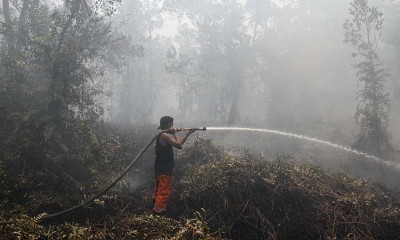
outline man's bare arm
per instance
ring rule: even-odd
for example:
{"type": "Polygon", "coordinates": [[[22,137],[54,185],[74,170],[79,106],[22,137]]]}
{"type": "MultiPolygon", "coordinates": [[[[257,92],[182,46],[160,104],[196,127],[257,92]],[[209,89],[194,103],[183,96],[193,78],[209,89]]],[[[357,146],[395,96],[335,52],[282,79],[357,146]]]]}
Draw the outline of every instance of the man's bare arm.
{"type": "Polygon", "coordinates": [[[161,135],[162,142],[164,142],[178,149],[182,149],[183,147],[183,145],[186,141],[188,137],[193,131],[189,131],[181,138],[179,138],[175,133],[171,134],[173,135],[165,133],[161,135]]]}

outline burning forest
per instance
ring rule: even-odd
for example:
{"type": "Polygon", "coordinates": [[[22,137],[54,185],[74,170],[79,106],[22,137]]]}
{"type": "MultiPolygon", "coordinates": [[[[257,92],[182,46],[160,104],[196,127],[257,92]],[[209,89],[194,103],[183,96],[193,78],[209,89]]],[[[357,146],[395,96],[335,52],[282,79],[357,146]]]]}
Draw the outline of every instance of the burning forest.
{"type": "Polygon", "coordinates": [[[400,2],[393,0],[304,1],[296,0],[246,0],[228,1],[206,0],[1,0],[0,9],[0,239],[209,239],[400,239],[400,70],[398,66],[400,59],[400,2]]]}

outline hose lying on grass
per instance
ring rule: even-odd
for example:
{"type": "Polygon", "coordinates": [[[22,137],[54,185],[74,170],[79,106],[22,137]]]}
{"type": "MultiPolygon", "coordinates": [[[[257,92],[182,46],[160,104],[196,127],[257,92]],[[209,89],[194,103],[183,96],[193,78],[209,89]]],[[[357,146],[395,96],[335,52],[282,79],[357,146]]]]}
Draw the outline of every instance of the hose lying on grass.
{"type": "MultiPolygon", "coordinates": [[[[139,159],[159,136],[163,133],[165,133],[169,131],[170,130],[165,130],[160,132],[154,137],[152,139],[138,154],[135,158],[118,177],[110,184],[97,194],[88,199],[82,203],[66,210],[51,214],[48,214],[41,216],[40,215],[36,218],[38,223],[44,220],[65,214],[82,207],[89,204],[90,203],[104,194],[109,190],[118,182],[122,179],[125,175],[134,165],[139,159]]],[[[11,224],[16,222],[16,220],[10,220],[8,221],[2,221],[1,220],[0,225],[11,224]]]]}

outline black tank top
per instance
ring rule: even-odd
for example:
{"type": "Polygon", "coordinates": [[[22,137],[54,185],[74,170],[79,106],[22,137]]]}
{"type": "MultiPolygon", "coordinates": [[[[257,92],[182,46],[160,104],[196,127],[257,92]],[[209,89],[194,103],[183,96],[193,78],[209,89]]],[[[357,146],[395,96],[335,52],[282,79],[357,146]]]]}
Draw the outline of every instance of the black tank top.
{"type": "Polygon", "coordinates": [[[155,174],[158,175],[163,174],[167,175],[171,175],[173,174],[174,162],[174,158],[173,149],[171,145],[162,146],[159,141],[159,139],[157,139],[155,147],[156,157],[154,168],[155,170],[155,174]]]}

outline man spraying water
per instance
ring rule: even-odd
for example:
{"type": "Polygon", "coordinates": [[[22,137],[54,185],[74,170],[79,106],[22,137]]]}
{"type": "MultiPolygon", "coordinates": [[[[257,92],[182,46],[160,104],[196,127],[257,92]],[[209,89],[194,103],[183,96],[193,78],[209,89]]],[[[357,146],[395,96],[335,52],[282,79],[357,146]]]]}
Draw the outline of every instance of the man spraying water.
{"type": "Polygon", "coordinates": [[[156,157],[154,167],[155,171],[156,185],[153,197],[154,202],[153,211],[156,214],[161,214],[166,211],[167,203],[171,195],[172,189],[173,170],[174,166],[174,160],[173,147],[178,149],[182,149],[184,144],[190,135],[198,129],[194,128],[184,129],[178,129],[174,128],[174,119],[169,116],[163,116],[160,120],[160,125],[157,129],[164,130],[169,130],[165,132],[160,134],[156,141],[155,149],[156,157]],[[180,131],[185,130],[185,135],[181,138],[176,135],[176,132],[180,131]]]}

